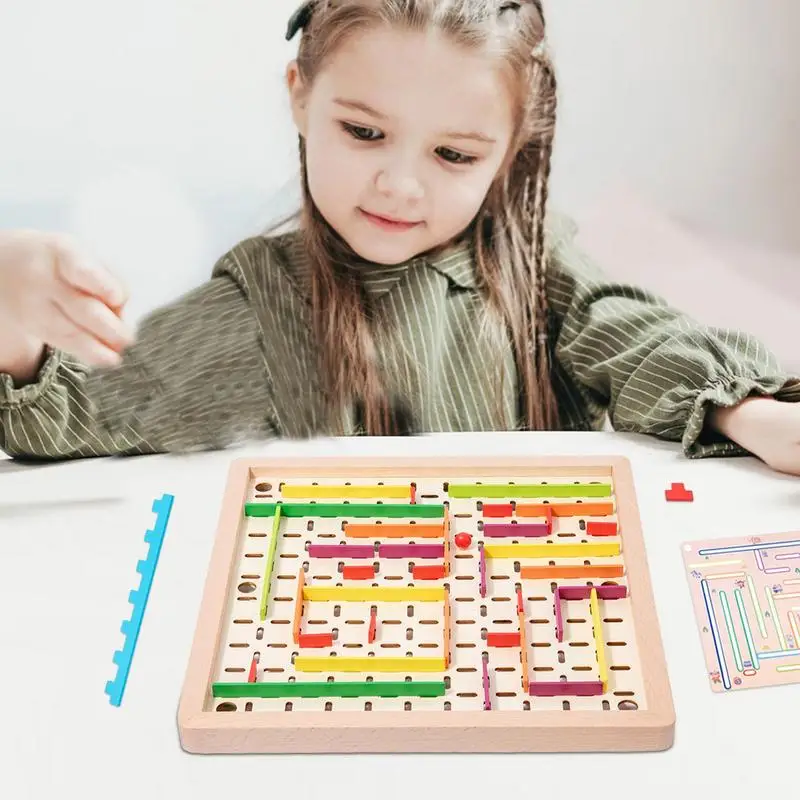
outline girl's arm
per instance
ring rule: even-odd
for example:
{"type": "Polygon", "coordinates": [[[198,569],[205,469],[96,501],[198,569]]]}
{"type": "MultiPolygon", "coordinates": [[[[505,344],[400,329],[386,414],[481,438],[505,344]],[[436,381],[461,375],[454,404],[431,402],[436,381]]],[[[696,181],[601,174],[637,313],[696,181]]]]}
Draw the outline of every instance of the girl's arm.
{"type": "Polygon", "coordinates": [[[734,406],[753,394],[790,402],[800,402],[800,376],[791,376],[780,368],[774,355],[757,339],[743,331],[717,329],[701,325],[666,303],[663,299],[636,286],[608,279],[574,244],[574,229],[562,226],[557,231],[549,265],[548,294],[556,327],[555,355],[560,365],[576,385],[607,402],[611,424],[616,430],[649,434],[681,442],[685,454],[690,457],[749,453],[744,448],[722,433],[710,411],[734,406]]]}
{"type": "Polygon", "coordinates": [[[272,398],[265,370],[260,327],[246,293],[221,260],[209,281],[170,305],[151,314],[140,326],[135,343],[127,350],[119,367],[92,370],[60,351],[48,350],[32,383],[16,385],[9,374],[0,374],[0,449],[11,456],[56,459],[123,454],[136,454],[221,448],[241,440],[276,436],[272,398]]]}

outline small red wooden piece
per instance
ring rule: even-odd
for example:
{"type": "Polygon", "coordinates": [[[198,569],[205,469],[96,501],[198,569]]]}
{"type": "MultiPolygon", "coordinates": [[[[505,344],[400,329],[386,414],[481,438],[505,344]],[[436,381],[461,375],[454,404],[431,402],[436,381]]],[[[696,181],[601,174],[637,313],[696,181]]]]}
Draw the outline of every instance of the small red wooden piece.
{"type": "Polygon", "coordinates": [[[333,647],[333,635],[330,633],[323,633],[315,634],[301,633],[298,638],[300,647],[313,648],[318,648],[333,647]]]}
{"type": "Polygon", "coordinates": [[[666,500],[672,502],[693,502],[693,492],[686,489],[684,483],[672,483],[670,489],[666,490],[665,493],[666,500]]]}
{"type": "Polygon", "coordinates": [[[586,533],[591,536],[615,536],[618,532],[618,527],[617,522],[609,522],[589,521],[586,525],[586,533]]]}
{"type": "Polygon", "coordinates": [[[374,565],[345,565],[342,569],[342,574],[344,579],[361,580],[367,580],[375,578],[375,570],[374,565]]]}
{"type": "Polygon", "coordinates": [[[368,643],[372,643],[375,641],[377,628],[377,610],[374,606],[371,610],[370,620],[368,632],[368,643]]]}
{"type": "Polygon", "coordinates": [[[257,672],[257,660],[255,656],[252,659],[249,672],[248,678],[248,682],[252,683],[256,682],[257,672]]]}
{"type": "Polygon", "coordinates": [[[511,503],[505,504],[484,504],[482,507],[482,515],[485,517],[495,518],[500,517],[511,517],[513,514],[513,507],[511,503]]]}
{"type": "Polygon", "coordinates": [[[520,636],[519,632],[508,633],[504,632],[487,632],[487,638],[486,642],[488,647],[520,647],[520,636]]]}
{"type": "Polygon", "coordinates": [[[437,580],[445,577],[445,568],[443,564],[438,564],[436,565],[415,565],[412,571],[413,578],[417,580],[437,580]]]}

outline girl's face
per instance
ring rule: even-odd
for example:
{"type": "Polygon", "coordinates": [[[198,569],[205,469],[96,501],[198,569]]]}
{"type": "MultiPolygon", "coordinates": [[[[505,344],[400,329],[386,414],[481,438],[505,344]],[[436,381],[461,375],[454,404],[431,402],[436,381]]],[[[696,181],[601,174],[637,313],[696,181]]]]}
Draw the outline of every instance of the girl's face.
{"type": "Polygon", "coordinates": [[[512,102],[502,75],[483,57],[455,45],[438,35],[378,29],[349,38],[317,76],[309,93],[300,83],[294,62],[286,73],[296,126],[305,139],[309,187],[314,203],[326,220],[361,258],[383,264],[397,264],[453,239],[471,223],[505,158],[513,133],[512,102]]]}

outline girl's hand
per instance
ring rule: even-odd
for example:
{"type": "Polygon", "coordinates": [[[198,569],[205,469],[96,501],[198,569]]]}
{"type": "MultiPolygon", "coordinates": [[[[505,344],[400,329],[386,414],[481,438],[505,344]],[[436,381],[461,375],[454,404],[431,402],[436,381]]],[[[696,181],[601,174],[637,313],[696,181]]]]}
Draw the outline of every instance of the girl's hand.
{"type": "Polygon", "coordinates": [[[45,345],[65,351],[91,366],[110,366],[119,363],[121,353],[131,341],[131,335],[119,315],[126,301],[126,293],[119,281],[67,237],[26,231],[0,232],[0,325],[3,335],[0,339],[0,372],[4,365],[15,365],[17,372],[32,371],[38,364],[45,345]]]}
{"type": "Polygon", "coordinates": [[[762,460],[774,470],[793,475],[800,475],[800,403],[781,402],[769,397],[749,397],[733,408],[716,408],[709,416],[709,423],[720,432],[762,460]]]}

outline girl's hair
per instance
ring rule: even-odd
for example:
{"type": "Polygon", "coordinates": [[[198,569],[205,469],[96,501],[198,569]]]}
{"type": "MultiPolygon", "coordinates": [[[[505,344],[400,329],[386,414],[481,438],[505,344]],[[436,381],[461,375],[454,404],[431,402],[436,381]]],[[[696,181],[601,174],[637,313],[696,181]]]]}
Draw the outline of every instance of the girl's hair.
{"type": "MultiPolygon", "coordinates": [[[[302,28],[297,61],[302,82],[308,87],[346,37],[375,26],[392,26],[419,32],[437,29],[454,42],[468,48],[486,48],[500,60],[515,98],[515,129],[507,157],[474,220],[458,238],[468,242],[476,263],[478,281],[486,295],[489,313],[482,331],[494,337],[499,353],[503,341],[510,337],[518,369],[519,417],[509,425],[535,430],[556,428],[558,415],[550,373],[551,353],[545,286],[545,218],[556,112],[556,82],[553,67],[544,50],[545,22],[540,0],[312,0],[296,11],[287,29],[287,40],[302,28]]],[[[376,435],[397,433],[396,411],[380,377],[376,344],[369,325],[369,303],[352,266],[359,258],[321,216],[309,194],[304,140],[299,136],[303,204],[300,217],[312,274],[312,313],[320,350],[321,372],[332,420],[340,419],[350,401],[359,408],[365,433],[376,435]]],[[[502,403],[502,376],[499,385],[498,403],[502,403]]]]}

